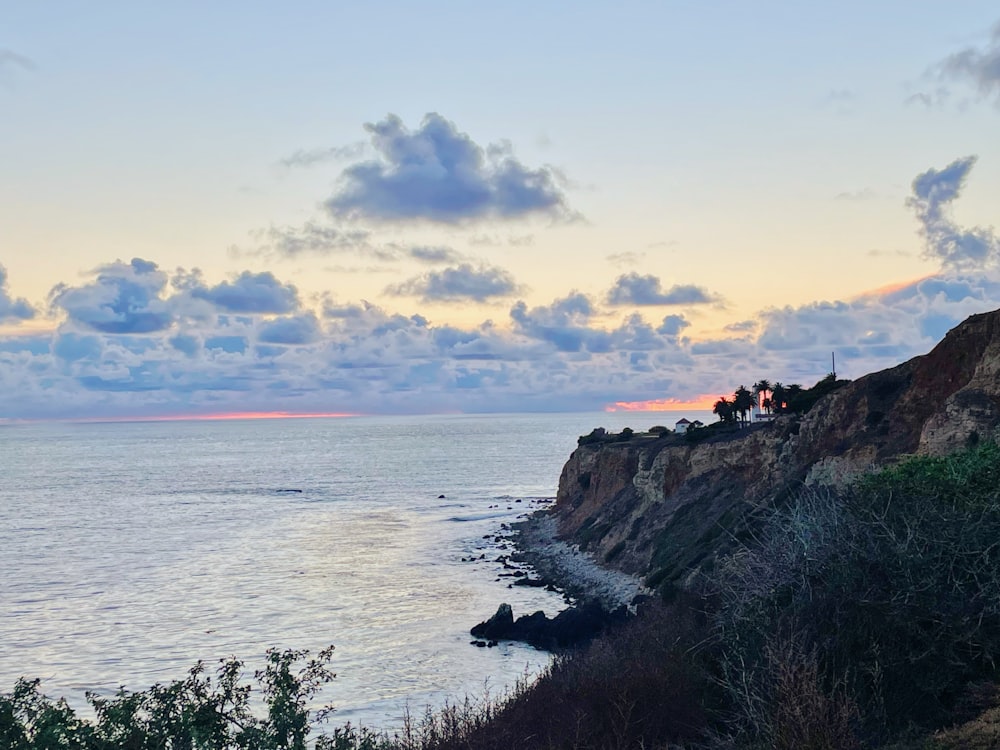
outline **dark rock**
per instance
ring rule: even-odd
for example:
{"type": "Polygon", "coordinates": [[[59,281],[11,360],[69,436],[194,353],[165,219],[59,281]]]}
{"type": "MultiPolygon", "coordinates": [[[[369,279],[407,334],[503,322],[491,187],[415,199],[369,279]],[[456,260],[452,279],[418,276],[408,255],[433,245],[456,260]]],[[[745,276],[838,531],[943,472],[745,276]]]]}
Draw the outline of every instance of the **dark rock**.
{"type": "Polygon", "coordinates": [[[611,612],[605,611],[597,601],[567,608],[550,620],[541,610],[514,620],[510,604],[502,604],[495,615],[488,620],[475,626],[471,631],[474,636],[491,640],[513,640],[522,641],[541,649],[554,650],[575,646],[591,640],[609,626],[622,622],[628,617],[627,608],[623,606],[611,612]]]}
{"type": "Polygon", "coordinates": [[[509,637],[505,634],[509,632],[514,622],[513,614],[511,606],[507,603],[503,603],[498,608],[495,614],[488,620],[478,624],[470,630],[472,635],[478,638],[485,638],[495,640],[508,638],[509,637]]]}
{"type": "Polygon", "coordinates": [[[443,494],[440,494],[438,497],[438,499],[444,499],[447,497],[443,494]]]}

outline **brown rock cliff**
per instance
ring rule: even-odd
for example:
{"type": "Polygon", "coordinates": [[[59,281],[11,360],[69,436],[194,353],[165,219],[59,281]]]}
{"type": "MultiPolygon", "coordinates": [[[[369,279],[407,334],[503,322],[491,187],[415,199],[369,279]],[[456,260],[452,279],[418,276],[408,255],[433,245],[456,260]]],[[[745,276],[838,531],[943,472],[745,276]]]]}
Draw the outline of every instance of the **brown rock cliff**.
{"type": "Polygon", "coordinates": [[[752,527],[753,516],[804,485],[842,484],[860,473],[883,466],[911,453],[943,454],[994,434],[1000,424],[1000,311],[973,316],[951,331],[932,351],[893,368],[867,375],[822,398],[805,416],[783,416],[770,423],[692,443],[680,437],[637,436],[625,442],[603,442],[579,446],[563,469],[555,511],[561,534],[613,567],[647,576],[650,585],[684,585],[694,571],[713,564],[716,555],[726,550],[752,527]]]}

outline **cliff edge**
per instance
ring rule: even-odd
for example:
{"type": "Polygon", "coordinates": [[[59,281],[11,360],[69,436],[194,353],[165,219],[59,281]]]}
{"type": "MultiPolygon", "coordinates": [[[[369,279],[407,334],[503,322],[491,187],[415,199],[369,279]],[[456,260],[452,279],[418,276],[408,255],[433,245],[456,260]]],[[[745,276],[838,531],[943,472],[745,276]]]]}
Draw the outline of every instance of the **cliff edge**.
{"type": "Polygon", "coordinates": [[[841,485],[861,473],[890,464],[909,454],[942,455],[994,434],[1000,424],[1000,310],[971,317],[949,332],[931,352],[847,384],[821,399],[806,414],[782,416],[769,423],[691,443],[677,436],[638,435],[626,441],[583,444],[574,451],[562,471],[554,513],[561,538],[577,544],[611,567],[646,577],[648,586],[683,587],[696,571],[712,567],[716,558],[753,529],[753,517],[804,486],[841,485]]]}

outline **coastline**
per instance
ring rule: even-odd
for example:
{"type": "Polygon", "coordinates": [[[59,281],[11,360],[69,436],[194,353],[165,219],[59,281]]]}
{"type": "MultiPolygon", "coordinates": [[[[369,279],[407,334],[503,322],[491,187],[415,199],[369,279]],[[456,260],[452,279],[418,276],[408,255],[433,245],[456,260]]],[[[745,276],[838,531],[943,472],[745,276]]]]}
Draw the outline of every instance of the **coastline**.
{"type": "Polygon", "coordinates": [[[604,567],[589,554],[559,538],[553,508],[536,511],[523,520],[510,524],[510,538],[516,549],[513,559],[530,567],[539,578],[555,586],[571,602],[597,600],[607,612],[632,604],[637,596],[647,596],[651,594],[639,577],[604,567]]]}

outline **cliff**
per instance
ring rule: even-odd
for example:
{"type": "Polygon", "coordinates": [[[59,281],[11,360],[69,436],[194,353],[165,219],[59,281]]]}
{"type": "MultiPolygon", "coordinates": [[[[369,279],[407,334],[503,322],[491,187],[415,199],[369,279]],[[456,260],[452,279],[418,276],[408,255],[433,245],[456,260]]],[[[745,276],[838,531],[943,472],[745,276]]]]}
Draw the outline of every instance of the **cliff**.
{"type": "Polygon", "coordinates": [[[940,455],[994,434],[1000,422],[1000,310],[971,317],[951,331],[930,353],[853,381],[820,400],[807,414],[782,416],[770,423],[692,443],[676,436],[639,435],[625,442],[600,442],[582,445],[572,454],[561,475],[555,513],[561,537],[579,544],[610,566],[647,577],[648,585],[683,586],[693,572],[712,565],[716,556],[752,530],[754,516],[805,485],[839,485],[862,473],[912,454],[940,455]]]}

